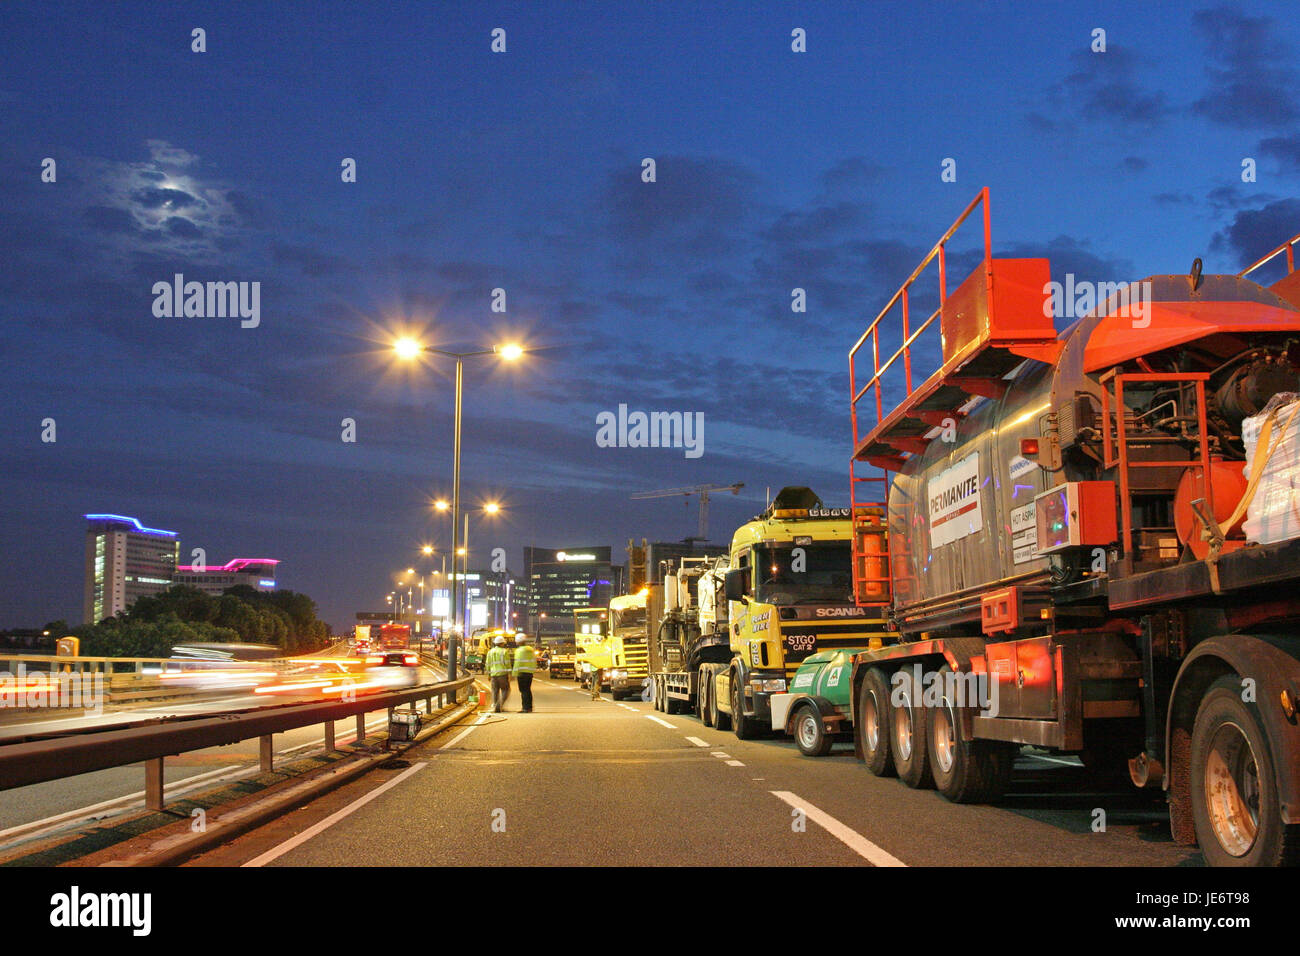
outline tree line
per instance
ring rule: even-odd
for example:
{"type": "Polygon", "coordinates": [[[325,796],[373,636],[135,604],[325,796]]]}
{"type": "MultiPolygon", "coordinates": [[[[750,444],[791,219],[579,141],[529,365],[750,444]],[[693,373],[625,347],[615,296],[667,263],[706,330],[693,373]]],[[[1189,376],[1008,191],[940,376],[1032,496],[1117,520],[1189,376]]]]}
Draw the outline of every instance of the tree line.
{"type": "Polygon", "coordinates": [[[61,631],[53,637],[69,634],[79,637],[82,656],[127,657],[169,657],[174,646],[198,643],[242,643],[275,645],[287,656],[326,648],[333,638],[328,624],[318,618],[316,604],[309,596],[289,590],[263,592],[246,585],[234,586],[216,597],[189,585],[174,585],[160,594],[138,598],[127,610],[111,618],[61,631]]]}

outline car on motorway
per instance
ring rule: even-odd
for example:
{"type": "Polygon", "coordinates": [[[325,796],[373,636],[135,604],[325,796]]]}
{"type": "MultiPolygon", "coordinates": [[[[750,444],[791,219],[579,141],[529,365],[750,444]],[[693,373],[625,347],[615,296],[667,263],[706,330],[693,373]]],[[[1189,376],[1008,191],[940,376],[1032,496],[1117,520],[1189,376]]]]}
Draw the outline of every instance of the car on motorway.
{"type": "Polygon", "coordinates": [[[368,665],[408,667],[419,667],[419,656],[414,652],[397,650],[374,654],[370,654],[365,658],[368,665]]]}

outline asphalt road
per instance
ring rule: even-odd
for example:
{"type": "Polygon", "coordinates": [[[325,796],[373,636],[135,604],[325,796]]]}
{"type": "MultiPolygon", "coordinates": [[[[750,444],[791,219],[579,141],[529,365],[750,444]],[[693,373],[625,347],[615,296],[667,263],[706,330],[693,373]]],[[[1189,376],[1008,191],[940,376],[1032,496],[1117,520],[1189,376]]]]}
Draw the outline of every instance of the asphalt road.
{"type": "Polygon", "coordinates": [[[517,692],[502,715],[487,714],[408,750],[404,758],[193,861],[191,865],[606,865],[1013,865],[1196,865],[1200,854],[1172,844],[1160,798],[1132,791],[1098,792],[1088,789],[1081,768],[1041,758],[1021,757],[1010,794],[1000,806],[956,806],[931,791],[911,791],[895,780],[874,778],[843,745],[826,758],[805,758],[787,738],[740,742],[732,733],[705,729],[693,717],[656,714],[648,702],[592,702],[569,681],[535,681],[536,712],[520,715],[517,692]],[[1105,831],[1093,831],[1098,809],[1105,814],[1105,831]]]}

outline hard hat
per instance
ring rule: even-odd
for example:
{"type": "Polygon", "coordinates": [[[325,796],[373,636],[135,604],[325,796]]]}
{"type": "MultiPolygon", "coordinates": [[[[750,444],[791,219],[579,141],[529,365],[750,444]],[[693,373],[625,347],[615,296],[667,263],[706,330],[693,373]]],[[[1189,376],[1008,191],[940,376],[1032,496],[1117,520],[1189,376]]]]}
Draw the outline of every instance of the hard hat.
{"type": "Polygon", "coordinates": [[[514,637],[515,643],[527,643],[529,639],[527,635],[523,633],[517,633],[514,637]]]}
{"type": "Polygon", "coordinates": [[[493,640],[493,645],[504,645],[506,639],[501,635],[497,635],[493,640]]]}

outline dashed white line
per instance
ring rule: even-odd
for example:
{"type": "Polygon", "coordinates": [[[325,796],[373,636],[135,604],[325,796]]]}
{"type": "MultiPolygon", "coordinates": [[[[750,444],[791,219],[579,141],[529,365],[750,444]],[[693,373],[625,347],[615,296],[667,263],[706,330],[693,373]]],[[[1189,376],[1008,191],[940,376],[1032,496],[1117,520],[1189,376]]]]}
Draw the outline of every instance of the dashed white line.
{"type": "Polygon", "coordinates": [[[737,767],[742,767],[746,765],[743,762],[733,759],[724,761],[727,765],[737,767]]]}
{"type": "Polygon", "coordinates": [[[420,770],[427,765],[424,761],[410,767],[397,776],[299,834],[249,861],[243,864],[244,867],[261,867],[293,849],[337,823],[377,797],[420,770]]]}
{"type": "Polygon", "coordinates": [[[677,729],[676,726],[650,714],[644,714],[645,717],[669,729],[677,729]]]}
{"type": "Polygon", "coordinates": [[[1073,767],[1079,767],[1083,765],[1080,762],[1072,761],[1051,757],[1034,754],[1028,754],[1023,755],[1031,759],[1073,767]]]}
{"type": "Polygon", "coordinates": [[[791,807],[801,810],[810,819],[875,866],[904,867],[904,863],[830,815],[789,791],[768,791],[791,807]]]}
{"type": "Polygon", "coordinates": [[[731,755],[722,751],[714,751],[710,754],[716,758],[725,759],[730,759],[731,755]]]}
{"type": "Polygon", "coordinates": [[[691,736],[687,736],[685,739],[698,747],[708,747],[709,745],[707,742],[697,737],[691,736]]]}
{"type": "Polygon", "coordinates": [[[637,708],[627,704],[623,703],[619,703],[619,706],[630,711],[637,712],[637,708]]]}

